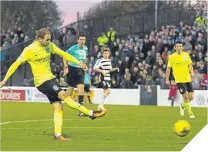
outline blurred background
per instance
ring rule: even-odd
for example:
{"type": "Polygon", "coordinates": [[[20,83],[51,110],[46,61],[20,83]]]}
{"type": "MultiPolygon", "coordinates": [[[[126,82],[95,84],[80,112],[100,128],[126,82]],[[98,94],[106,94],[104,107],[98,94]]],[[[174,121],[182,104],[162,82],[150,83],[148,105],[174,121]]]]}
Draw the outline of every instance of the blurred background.
{"type": "MultiPolygon", "coordinates": [[[[50,29],[53,42],[65,51],[72,45],[76,43],[77,35],[81,34],[85,34],[87,39],[86,44],[89,48],[89,52],[87,64],[89,68],[88,72],[91,77],[91,81],[92,87],[100,87],[97,74],[92,69],[97,59],[101,58],[101,52],[104,47],[108,47],[112,50],[110,58],[114,67],[119,67],[121,72],[112,74],[112,88],[137,88],[141,85],[149,85],[153,86],[160,85],[162,89],[167,89],[165,82],[165,73],[167,65],[168,56],[174,52],[173,46],[175,42],[179,40],[184,42],[184,50],[189,53],[193,62],[195,77],[192,82],[194,89],[207,89],[207,1],[178,1],[174,0],[160,1],[101,1],[1,1],[1,11],[2,15],[1,22],[1,45],[0,49],[1,71],[1,80],[3,79],[9,66],[16,60],[26,46],[33,42],[37,30],[44,27],[50,29]]],[[[33,82],[33,78],[29,64],[25,64],[20,67],[8,81],[6,86],[34,86],[33,82]]],[[[60,86],[66,86],[65,79],[63,76],[63,65],[62,60],[58,55],[53,55],[51,59],[51,64],[52,70],[55,75],[60,86]]]]}

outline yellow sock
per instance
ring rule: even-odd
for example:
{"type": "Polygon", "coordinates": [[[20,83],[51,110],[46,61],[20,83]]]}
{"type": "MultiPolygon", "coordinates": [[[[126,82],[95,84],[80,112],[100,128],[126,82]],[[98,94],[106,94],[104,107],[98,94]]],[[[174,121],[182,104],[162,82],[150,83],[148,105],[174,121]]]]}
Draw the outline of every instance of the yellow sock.
{"type": "Polygon", "coordinates": [[[92,116],[93,112],[93,111],[88,109],[76,102],[72,100],[70,96],[69,96],[63,101],[70,107],[76,109],[85,114],[88,115],[92,116]]]}
{"type": "Polygon", "coordinates": [[[57,136],[61,135],[62,129],[62,121],[63,111],[61,110],[55,110],[54,113],[54,117],[55,131],[55,135],[57,136]]]}
{"type": "Polygon", "coordinates": [[[189,101],[185,102],[183,104],[184,107],[187,111],[189,115],[192,115],[193,114],[190,103],[189,101]]]}

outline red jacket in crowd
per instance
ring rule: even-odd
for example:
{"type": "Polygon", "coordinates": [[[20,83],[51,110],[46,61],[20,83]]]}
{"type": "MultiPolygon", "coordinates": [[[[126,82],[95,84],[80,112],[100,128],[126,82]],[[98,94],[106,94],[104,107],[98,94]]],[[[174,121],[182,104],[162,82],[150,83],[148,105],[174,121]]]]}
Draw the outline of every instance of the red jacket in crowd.
{"type": "Polygon", "coordinates": [[[207,75],[205,74],[203,74],[202,79],[200,84],[200,88],[203,89],[207,89],[208,82],[207,77],[207,75]]]}
{"type": "Polygon", "coordinates": [[[169,90],[170,90],[169,93],[169,97],[175,97],[177,93],[178,88],[177,85],[170,85],[169,90]]]}

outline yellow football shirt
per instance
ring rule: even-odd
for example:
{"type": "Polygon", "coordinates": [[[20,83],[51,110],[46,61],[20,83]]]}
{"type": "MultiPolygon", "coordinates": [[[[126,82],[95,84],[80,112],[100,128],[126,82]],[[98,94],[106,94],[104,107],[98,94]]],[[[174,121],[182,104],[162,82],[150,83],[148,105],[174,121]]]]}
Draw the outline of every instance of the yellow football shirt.
{"type": "Polygon", "coordinates": [[[169,68],[172,68],[174,77],[177,84],[178,83],[184,83],[191,82],[191,78],[189,70],[188,65],[192,64],[191,58],[190,57],[188,53],[186,52],[181,52],[181,54],[179,54],[175,52],[174,54],[173,52],[173,54],[169,56],[168,65],[169,68]]]}
{"type": "Polygon", "coordinates": [[[4,79],[5,80],[7,81],[10,76],[12,75],[19,65],[27,61],[30,64],[34,78],[34,82],[36,87],[39,86],[46,81],[51,79],[55,77],[52,73],[51,71],[50,62],[51,53],[60,55],[60,56],[64,57],[68,60],[77,64],[80,64],[80,62],[73,57],[67,53],[66,53],[60,49],[53,43],[51,42],[47,47],[43,47],[38,41],[34,41],[34,42],[24,49],[22,53],[12,66],[9,69],[4,79]]]}

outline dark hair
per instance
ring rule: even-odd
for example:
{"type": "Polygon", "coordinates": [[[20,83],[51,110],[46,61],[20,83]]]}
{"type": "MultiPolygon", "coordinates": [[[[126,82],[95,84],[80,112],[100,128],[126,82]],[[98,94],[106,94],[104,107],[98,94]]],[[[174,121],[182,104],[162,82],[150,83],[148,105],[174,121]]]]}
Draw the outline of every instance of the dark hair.
{"type": "Polygon", "coordinates": [[[181,44],[183,45],[185,44],[181,41],[177,41],[176,40],[175,45],[177,44],[181,44]]]}
{"type": "Polygon", "coordinates": [[[36,35],[36,39],[40,38],[44,39],[45,35],[48,34],[50,35],[50,31],[49,30],[45,28],[41,28],[37,33],[36,35]]]}
{"type": "Polygon", "coordinates": [[[104,48],[103,51],[103,53],[108,51],[110,54],[110,49],[108,48],[104,48]]]}
{"type": "Polygon", "coordinates": [[[77,37],[78,41],[80,37],[87,37],[83,34],[81,34],[77,37]]]}

